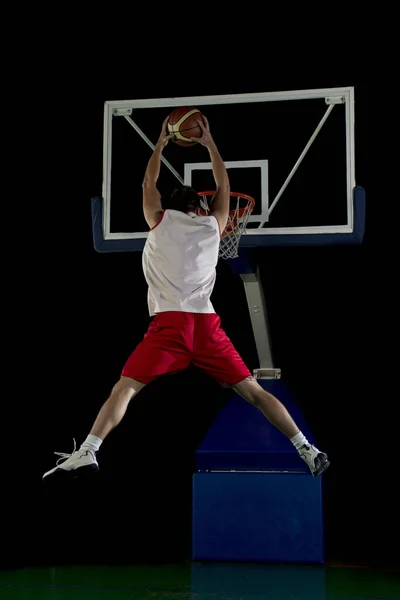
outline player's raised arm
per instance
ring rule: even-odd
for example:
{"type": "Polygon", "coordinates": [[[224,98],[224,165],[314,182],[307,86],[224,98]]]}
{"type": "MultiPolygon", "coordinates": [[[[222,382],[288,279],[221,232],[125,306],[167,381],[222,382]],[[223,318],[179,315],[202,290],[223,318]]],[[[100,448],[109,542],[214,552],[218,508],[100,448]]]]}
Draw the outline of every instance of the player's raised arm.
{"type": "Polygon", "coordinates": [[[143,210],[146,221],[151,229],[161,219],[162,211],[161,196],[156,186],[160,171],[161,155],[164,148],[173,135],[167,135],[167,117],[163,122],[161,134],[150,159],[146,170],[142,186],[143,190],[143,210]]]}
{"type": "Polygon", "coordinates": [[[192,138],[205,146],[208,150],[211,158],[213,174],[216,185],[216,191],[210,209],[210,213],[216,217],[219,223],[221,232],[225,229],[227,223],[230,206],[230,185],[227,170],[220,154],[210,132],[210,128],[207,118],[203,115],[205,124],[198,120],[199,125],[202,130],[202,138],[192,138]]]}

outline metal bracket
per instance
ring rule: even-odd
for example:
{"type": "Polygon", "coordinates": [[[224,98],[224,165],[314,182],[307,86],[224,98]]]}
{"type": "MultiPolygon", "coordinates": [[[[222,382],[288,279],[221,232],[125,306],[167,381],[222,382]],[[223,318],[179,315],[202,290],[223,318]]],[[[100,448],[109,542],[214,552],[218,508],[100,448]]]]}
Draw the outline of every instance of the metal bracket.
{"type": "Polygon", "coordinates": [[[254,369],[253,372],[255,378],[258,379],[280,379],[281,377],[281,369],[277,368],[260,368],[258,369],[254,369]]]}
{"type": "Polygon", "coordinates": [[[112,112],[113,116],[131,116],[132,114],[132,108],[114,108],[112,112]]]}
{"type": "Polygon", "coordinates": [[[327,105],[336,104],[345,104],[346,100],[344,96],[333,96],[331,97],[327,97],[325,98],[325,102],[327,105]]]}

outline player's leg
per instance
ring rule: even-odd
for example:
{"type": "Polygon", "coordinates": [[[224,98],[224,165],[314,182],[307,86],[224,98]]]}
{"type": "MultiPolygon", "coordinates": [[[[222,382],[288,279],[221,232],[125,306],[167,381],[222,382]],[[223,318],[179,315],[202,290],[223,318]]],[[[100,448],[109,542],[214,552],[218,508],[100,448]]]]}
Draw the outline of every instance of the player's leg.
{"type": "MultiPolygon", "coordinates": [[[[129,377],[122,376],[118,382],[114,387],[109,397],[100,410],[93,426],[90,432],[89,436],[96,437],[103,441],[106,437],[121,421],[125,414],[131,399],[141,391],[146,384],[129,377]]],[[[89,443],[87,440],[82,446],[89,443]]]]}
{"type": "Polygon", "coordinates": [[[238,383],[230,386],[241,396],[255,407],[279,430],[290,439],[291,439],[299,433],[299,429],[291,416],[283,404],[274,396],[262,388],[253,376],[248,375],[245,379],[238,383]]]}
{"type": "Polygon", "coordinates": [[[246,400],[262,412],[267,419],[285,435],[289,438],[301,456],[307,463],[314,476],[320,475],[330,465],[326,455],[310,444],[307,439],[302,433],[283,404],[274,396],[262,388],[251,374],[230,340],[220,326],[220,318],[216,315],[202,315],[201,327],[197,329],[196,336],[197,342],[195,364],[204,370],[222,384],[230,386],[246,400]]]}
{"type": "Polygon", "coordinates": [[[188,325],[185,313],[162,313],[154,318],[143,340],[137,347],[128,359],[122,371],[121,378],[114,387],[108,399],[101,408],[89,434],[78,450],[74,451],[71,455],[59,453],[63,462],[44,474],[43,478],[53,475],[64,475],[85,467],[85,470],[98,470],[96,454],[105,438],[120,422],[124,416],[131,399],[139,393],[141,389],[163,374],[180,371],[189,366],[191,355],[187,347],[186,338],[187,331],[191,329],[188,325]]]}
{"type": "Polygon", "coordinates": [[[316,447],[309,443],[307,439],[299,429],[291,416],[283,404],[274,396],[261,387],[254,377],[250,376],[240,382],[231,386],[236,392],[255,407],[277,428],[285,435],[289,438],[297,450],[300,456],[308,465],[312,473],[315,477],[321,474],[327,469],[330,464],[326,454],[318,450],[316,447]]]}
{"type": "Polygon", "coordinates": [[[124,416],[130,401],[146,384],[140,382],[129,377],[122,376],[118,382],[114,387],[109,397],[100,410],[93,426],[89,434],[78,450],[74,450],[71,455],[60,453],[56,453],[61,456],[62,463],[57,465],[43,475],[43,479],[53,475],[66,475],[79,469],[80,475],[85,471],[97,471],[98,469],[96,454],[105,438],[120,422],[124,416]]]}

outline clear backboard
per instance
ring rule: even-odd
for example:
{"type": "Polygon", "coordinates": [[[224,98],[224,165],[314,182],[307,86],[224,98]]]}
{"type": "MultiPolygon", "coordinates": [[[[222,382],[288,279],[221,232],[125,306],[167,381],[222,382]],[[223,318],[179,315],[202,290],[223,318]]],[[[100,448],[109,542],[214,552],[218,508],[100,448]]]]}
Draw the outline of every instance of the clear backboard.
{"type": "MultiPolygon", "coordinates": [[[[92,199],[93,233],[96,250],[107,252],[142,250],[148,229],[142,213],[142,182],[147,163],[160,132],[162,121],[177,106],[195,106],[208,117],[212,133],[227,167],[232,191],[248,194],[256,200],[255,207],[240,242],[241,247],[277,245],[353,244],[362,242],[365,219],[365,194],[363,188],[356,187],[354,126],[355,110],[354,87],[229,95],[106,101],[104,111],[103,182],[102,196],[92,199]]],[[[208,151],[200,145],[181,147],[170,142],[164,151],[159,183],[163,204],[167,209],[169,196],[176,186],[184,183],[200,190],[215,188],[208,151]]]]}

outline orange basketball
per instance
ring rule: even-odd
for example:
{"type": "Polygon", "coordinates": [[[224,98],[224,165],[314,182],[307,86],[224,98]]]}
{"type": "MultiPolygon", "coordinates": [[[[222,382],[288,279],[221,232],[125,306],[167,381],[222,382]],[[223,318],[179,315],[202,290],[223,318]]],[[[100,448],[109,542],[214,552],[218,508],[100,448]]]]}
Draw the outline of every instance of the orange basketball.
{"type": "Polygon", "coordinates": [[[197,143],[190,140],[190,138],[198,138],[202,136],[202,131],[197,121],[200,120],[204,123],[203,115],[199,110],[194,107],[178,107],[169,116],[167,124],[168,134],[174,134],[172,141],[181,146],[191,146],[197,143]]]}

